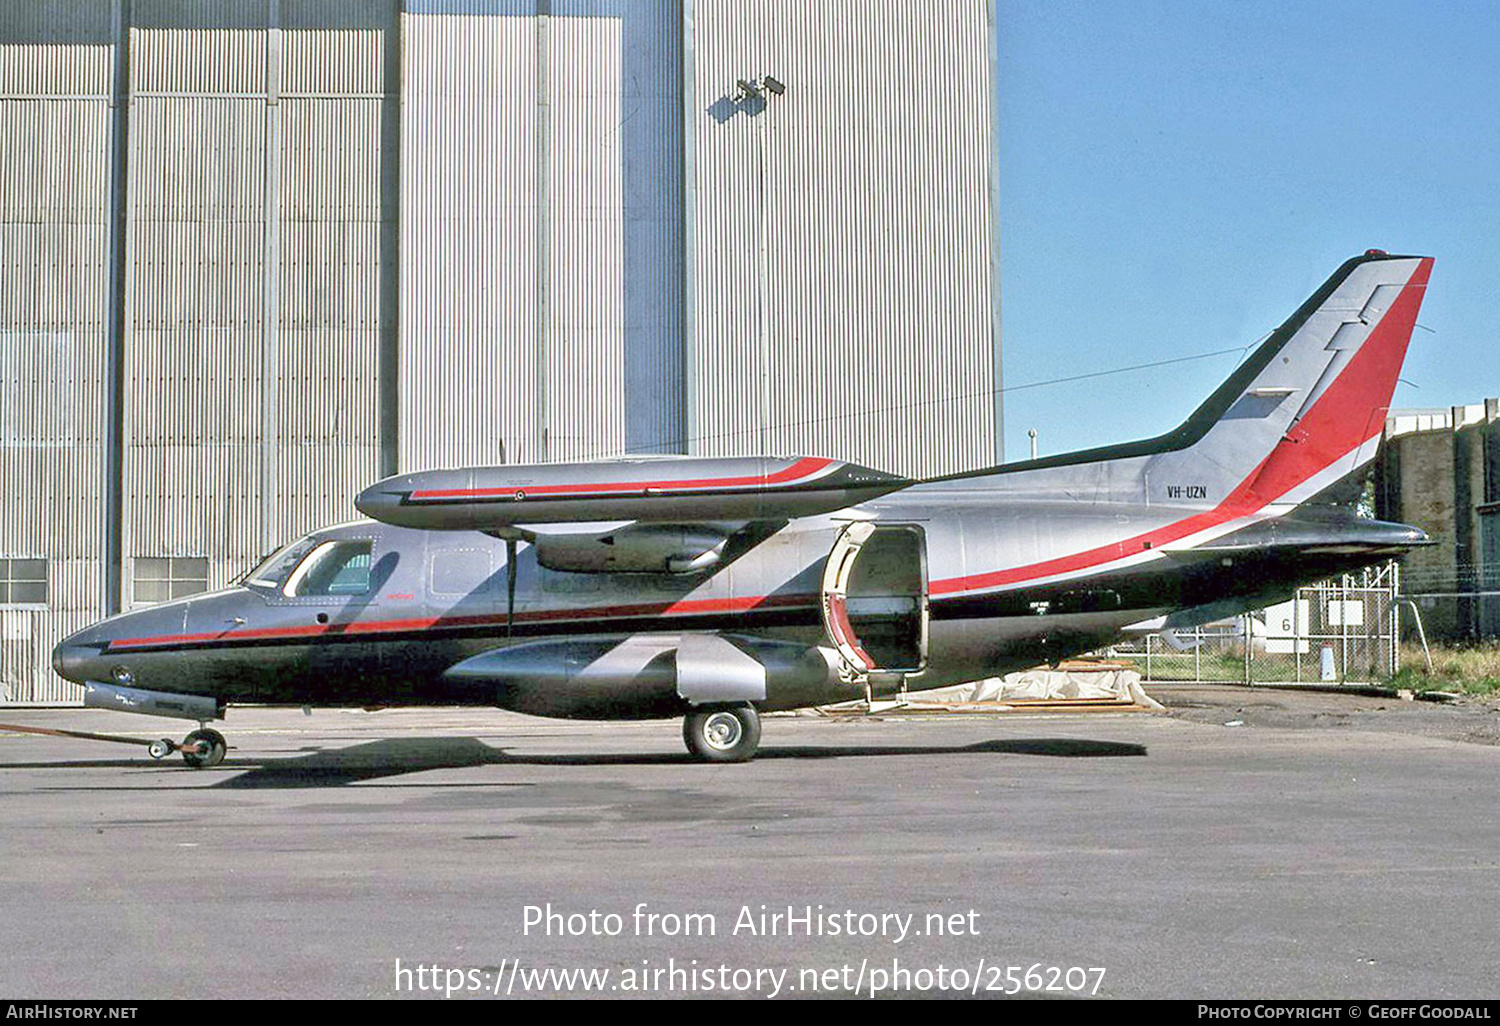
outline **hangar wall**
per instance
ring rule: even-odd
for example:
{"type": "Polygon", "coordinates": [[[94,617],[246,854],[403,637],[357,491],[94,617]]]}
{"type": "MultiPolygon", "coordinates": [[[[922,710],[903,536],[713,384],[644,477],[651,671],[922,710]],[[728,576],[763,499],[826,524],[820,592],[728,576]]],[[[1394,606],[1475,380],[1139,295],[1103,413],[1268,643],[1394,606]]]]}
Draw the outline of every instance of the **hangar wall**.
{"type": "Polygon", "coordinates": [[[844,2],[695,0],[691,25],[693,170],[690,179],[692,325],[688,375],[693,448],[704,455],[817,451],[913,476],[955,472],[1000,462],[998,291],[992,202],[993,174],[991,15],[985,3],[930,4],[889,0],[859,5],[859,17],[849,17],[844,2]],[[736,80],[767,75],[786,89],[737,100],[736,80]]]}
{"type": "Polygon", "coordinates": [[[38,562],[47,579],[45,601],[25,592],[0,605],[0,694],[5,700],[71,698],[73,689],[52,678],[46,656],[54,639],[99,617],[105,585],[105,406],[98,400],[106,388],[111,267],[109,234],[112,51],[108,3],[77,6],[11,4],[6,8],[5,35],[0,50],[0,290],[0,548],[14,570],[38,562]]]}
{"type": "Polygon", "coordinates": [[[225,585],[278,542],[347,512],[347,498],[378,472],[377,391],[382,213],[380,191],[383,27],[358,0],[311,5],[236,3],[217,9],[194,3],[137,0],[132,7],[124,307],[125,441],[122,605],[136,604],[134,558],[206,557],[209,588],[225,585]]]}
{"type": "Polygon", "coordinates": [[[0,0],[0,367],[0,701],[75,700],[75,690],[51,675],[50,649],[65,634],[114,611],[229,584],[277,542],[351,515],[351,495],[382,473],[474,462],[586,459],[632,453],[810,451],[920,475],[986,465],[1000,458],[999,362],[993,152],[992,5],[971,1],[937,7],[908,0],[776,0],[752,6],[712,0],[0,0]],[[737,80],[772,74],[788,88],[759,108],[733,99],[737,80]]]}

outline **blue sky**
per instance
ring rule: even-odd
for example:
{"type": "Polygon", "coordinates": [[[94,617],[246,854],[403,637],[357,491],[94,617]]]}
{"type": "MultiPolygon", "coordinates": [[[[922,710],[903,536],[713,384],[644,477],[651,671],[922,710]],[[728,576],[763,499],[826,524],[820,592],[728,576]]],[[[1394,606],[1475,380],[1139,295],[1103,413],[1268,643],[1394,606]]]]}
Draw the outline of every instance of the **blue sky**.
{"type": "Polygon", "coordinates": [[[1494,303],[1500,294],[1500,1],[1445,0],[1195,0],[998,0],[998,81],[1002,287],[1007,459],[1026,458],[1029,428],[1037,428],[1042,455],[1152,435],[1177,425],[1239,361],[1235,354],[1049,387],[1016,389],[1028,383],[1250,344],[1288,316],[1344,259],[1372,247],[1437,258],[1416,337],[1393,403],[1398,407],[1446,407],[1500,394],[1500,330],[1494,303]]]}

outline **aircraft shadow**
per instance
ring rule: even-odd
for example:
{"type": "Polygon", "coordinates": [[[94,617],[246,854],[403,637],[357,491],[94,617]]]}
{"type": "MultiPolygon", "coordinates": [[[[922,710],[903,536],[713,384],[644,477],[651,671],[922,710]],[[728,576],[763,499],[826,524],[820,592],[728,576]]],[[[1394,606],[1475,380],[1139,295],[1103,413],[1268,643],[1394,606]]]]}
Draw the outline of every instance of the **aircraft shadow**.
{"type": "MultiPolygon", "coordinates": [[[[249,771],[211,785],[220,789],[294,788],[334,786],[431,770],[493,765],[540,766],[605,766],[702,765],[685,753],[516,754],[502,748],[493,748],[473,738],[389,740],[247,765],[249,771]]],[[[994,740],[963,746],[793,746],[763,748],[755,758],[759,761],[925,755],[1032,755],[1073,758],[1088,757],[1139,757],[1148,754],[1144,745],[1062,738],[1052,739],[994,740]]]]}
{"type": "MultiPolygon", "coordinates": [[[[495,748],[473,737],[454,738],[397,738],[262,760],[230,757],[214,770],[191,770],[174,758],[162,764],[162,770],[193,774],[211,773],[216,776],[228,769],[245,771],[207,785],[213,789],[308,789],[334,787],[433,770],[496,766],[607,766],[702,765],[685,753],[516,754],[504,748],[495,748]]],[[[756,761],[804,760],[927,755],[939,756],[1020,755],[1066,758],[1144,757],[1148,753],[1144,745],[1074,738],[994,739],[961,746],[909,745],[768,746],[757,754],[756,761]]],[[[140,769],[153,765],[145,760],[112,760],[0,763],[0,769],[140,769]]],[[[437,787],[528,787],[527,783],[483,782],[447,782],[418,785],[437,787]]]]}

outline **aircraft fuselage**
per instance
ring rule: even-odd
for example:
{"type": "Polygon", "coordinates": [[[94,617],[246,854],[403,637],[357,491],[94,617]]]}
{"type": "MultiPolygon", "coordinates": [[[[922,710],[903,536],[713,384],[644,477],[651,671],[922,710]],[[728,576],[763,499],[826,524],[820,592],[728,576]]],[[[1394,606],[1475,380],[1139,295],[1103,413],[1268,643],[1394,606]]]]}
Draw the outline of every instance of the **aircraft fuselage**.
{"type": "MultiPolygon", "coordinates": [[[[903,552],[922,556],[917,588],[889,597],[877,581],[850,600],[875,604],[916,591],[909,616],[926,606],[925,652],[894,651],[884,687],[923,690],[1053,660],[1110,643],[1125,626],[1175,610],[1242,598],[1257,604],[1279,600],[1301,583],[1369,563],[1412,542],[1411,530],[1367,521],[1282,522],[1286,545],[1246,547],[1243,553],[1138,550],[1155,558],[1090,574],[1047,573],[1058,554],[1124,547],[1191,514],[1166,507],[1017,503],[997,512],[970,501],[935,505],[917,487],[849,512],[790,521],[710,573],[574,573],[539,566],[534,545],[518,543],[512,604],[505,540],[475,531],[423,531],[365,522],[319,531],[312,541],[369,543],[369,585],[363,594],[287,595],[285,587],[247,584],[116,616],[67,639],[57,652],[57,670],[72,681],[124,681],[144,689],[212,696],[222,701],[327,705],[475,704],[570,716],[675,716],[686,707],[666,676],[622,706],[618,686],[600,685],[597,705],[572,694],[554,706],[544,692],[524,695],[451,678],[448,669],[482,652],[526,642],[702,631],[746,632],[812,647],[827,644],[820,592],[826,560],[840,534],[855,519],[903,534],[903,552]]],[[[790,708],[861,697],[865,690],[840,679],[831,667],[825,679],[778,688],[772,679],[762,709],[790,708]]]]}

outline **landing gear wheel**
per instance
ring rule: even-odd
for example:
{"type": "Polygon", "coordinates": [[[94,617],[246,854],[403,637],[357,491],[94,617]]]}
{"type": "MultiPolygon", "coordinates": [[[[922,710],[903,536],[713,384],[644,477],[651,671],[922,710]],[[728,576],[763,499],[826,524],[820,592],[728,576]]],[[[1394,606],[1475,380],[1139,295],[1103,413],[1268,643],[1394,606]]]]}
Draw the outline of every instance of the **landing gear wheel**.
{"type": "Polygon", "coordinates": [[[159,760],[164,758],[173,751],[176,747],[169,739],[161,739],[151,742],[148,748],[148,753],[154,760],[159,760]]]}
{"type": "Polygon", "coordinates": [[[188,766],[195,768],[211,768],[222,762],[227,750],[227,742],[221,733],[209,728],[204,728],[191,732],[183,741],[183,757],[188,766]]]}
{"type": "Polygon", "coordinates": [[[741,762],[750,760],[756,752],[760,737],[760,722],[755,708],[747,703],[728,705],[699,706],[686,716],[683,725],[683,737],[689,752],[699,759],[712,762],[741,762]]]}

